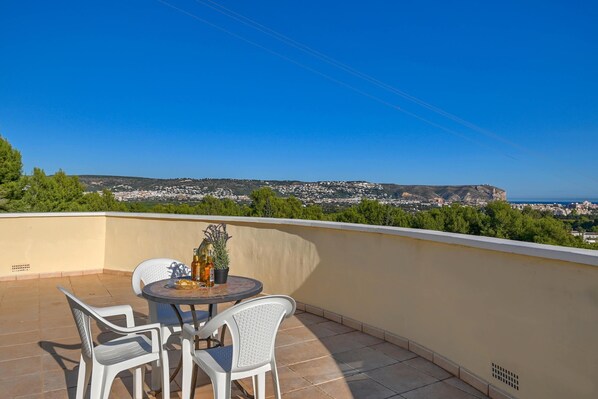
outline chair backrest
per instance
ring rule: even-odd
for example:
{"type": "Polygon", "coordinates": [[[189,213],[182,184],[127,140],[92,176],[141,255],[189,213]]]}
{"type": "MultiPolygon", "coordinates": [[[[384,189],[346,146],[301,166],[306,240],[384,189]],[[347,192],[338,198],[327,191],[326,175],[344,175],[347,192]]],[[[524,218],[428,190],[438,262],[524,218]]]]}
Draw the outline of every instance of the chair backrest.
{"type": "Polygon", "coordinates": [[[233,344],[232,367],[231,372],[250,370],[271,362],[274,357],[274,348],[277,331],[283,318],[294,314],[296,307],[296,303],[291,297],[280,295],[273,295],[253,299],[234,306],[228,309],[217,316],[224,325],[225,322],[230,330],[233,344]]]}
{"type": "Polygon", "coordinates": [[[146,285],[156,281],[171,278],[177,278],[191,275],[190,274],[190,268],[180,261],[168,258],[155,258],[141,262],[134,270],[132,278],[132,286],[133,290],[137,296],[141,296],[142,292],[142,288],[141,284],[146,285]]]}
{"type": "Polygon", "coordinates": [[[91,317],[102,322],[105,320],[91,309],[87,305],[64,288],[59,286],[58,289],[66,295],[66,296],[78,330],[82,343],[81,352],[83,356],[90,359],[93,358],[93,343],[91,329],[91,317]]]}

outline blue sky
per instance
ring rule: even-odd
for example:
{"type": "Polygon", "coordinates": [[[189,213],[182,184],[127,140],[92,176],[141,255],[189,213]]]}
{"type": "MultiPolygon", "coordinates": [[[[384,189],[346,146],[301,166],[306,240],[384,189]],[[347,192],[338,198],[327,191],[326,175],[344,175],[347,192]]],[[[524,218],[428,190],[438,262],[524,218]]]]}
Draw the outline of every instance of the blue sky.
{"type": "Polygon", "coordinates": [[[115,1],[0,2],[0,133],[22,152],[26,173],[38,166],[51,173],[61,168],[70,174],[100,174],[157,177],[213,177],[314,180],[362,180],[408,184],[491,184],[506,189],[510,198],[598,197],[598,7],[595,2],[368,1],[319,1],[145,0],[115,1]],[[217,12],[220,5],[380,81],[383,88],[217,12]],[[460,123],[395,93],[394,88],[464,120],[460,123]]]}

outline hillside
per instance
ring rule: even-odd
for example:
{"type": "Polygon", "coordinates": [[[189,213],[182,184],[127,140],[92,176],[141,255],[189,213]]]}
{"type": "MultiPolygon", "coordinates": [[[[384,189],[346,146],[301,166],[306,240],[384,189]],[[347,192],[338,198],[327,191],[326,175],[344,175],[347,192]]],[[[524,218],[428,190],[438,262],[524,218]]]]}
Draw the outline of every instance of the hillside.
{"type": "Polygon", "coordinates": [[[209,195],[219,198],[229,198],[236,201],[249,202],[249,194],[256,189],[266,186],[271,188],[281,196],[294,196],[306,203],[331,204],[350,204],[359,202],[362,198],[375,199],[385,203],[400,205],[409,204],[440,204],[457,202],[467,204],[483,204],[496,199],[506,200],[506,191],[489,185],[439,186],[383,184],[360,181],[324,181],[316,182],[227,179],[192,179],[188,178],[162,179],[131,177],[82,175],[78,177],[85,186],[87,191],[99,191],[106,189],[112,191],[117,198],[124,201],[168,201],[177,202],[201,200],[204,196],[209,195]]]}

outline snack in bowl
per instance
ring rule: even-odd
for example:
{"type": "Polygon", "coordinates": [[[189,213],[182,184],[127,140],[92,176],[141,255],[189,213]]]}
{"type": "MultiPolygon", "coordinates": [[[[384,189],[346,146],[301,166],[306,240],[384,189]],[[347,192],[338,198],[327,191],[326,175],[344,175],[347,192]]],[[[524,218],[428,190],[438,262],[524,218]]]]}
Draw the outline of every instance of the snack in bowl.
{"type": "Polygon", "coordinates": [[[187,279],[180,279],[175,281],[174,286],[177,289],[191,289],[198,288],[200,284],[196,281],[191,280],[187,279]]]}

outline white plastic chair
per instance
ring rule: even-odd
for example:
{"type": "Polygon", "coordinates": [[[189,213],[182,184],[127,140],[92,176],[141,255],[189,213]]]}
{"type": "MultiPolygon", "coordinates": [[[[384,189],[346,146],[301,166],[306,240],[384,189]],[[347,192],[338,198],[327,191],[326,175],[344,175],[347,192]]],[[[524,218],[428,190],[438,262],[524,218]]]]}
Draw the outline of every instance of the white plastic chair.
{"type": "MultiPolygon", "coordinates": [[[[142,282],[144,286],[156,281],[165,279],[185,277],[190,275],[190,268],[183,263],[173,259],[167,258],[154,258],[142,262],[135,268],[132,278],[132,286],[133,290],[138,297],[142,297],[142,282]]],[[[181,331],[180,322],[171,305],[148,301],[149,315],[149,321],[153,323],[160,323],[162,336],[163,350],[166,351],[165,347],[170,336],[181,331]]],[[[178,310],[184,323],[193,323],[192,311],[184,311],[177,305],[178,310]]],[[[209,318],[209,312],[205,311],[196,311],[197,320],[202,324],[209,318]]],[[[152,373],[151,381],[152,389],[156,389],[159,382],[159,374],[152,373]]],[[[168,370],[169,366],[168,356],[165,354],[163,358],[164,363],[162,367],[168,370]]],[[[216,314],[216,305],[214,305],[213,313],[216,314]]]]}
{"type": "Polygon", "coordinates": [[[184,326],[182,334],[183,375],[182,380],[182,399],[189,399],[191,392],[191,377],[194,362],[211,378],[215,399],[227,399],[231,397],[231,381],[252,376],[254,384],[254,396],[258,399],[265,399],[265,372],[272,371],[276,399],[281,399],[280,390],[274,352],[276,335],[283,317],[289,317],[295,313],[296,303],[290,296],[272,295],[253,299],[231,307],[212,319],[196,332],[189,324],[184,326]],[[194,350],[194,336],[205,339],[223,325],[227,326],[231,333],[232,345],[202,350],[194,350]]]}
{"type": "MultiPolygon", "coordinates": [[[[132,307],[128,305],[111,306],[102,308],[89,306],[62,287],[57,288],[66,295],[82,342],[76,394],[76,399],[83,399],[91,377],[90,399],[107,399],[114,379],[119,372],[130,369],[134,369],[133,378],[133,394],[135,399],[141,399],[143,395],[142,389],[143,383],[143,365],[152,362],[156,365],[161,359],[162,354],[161,347],[160,325],[156,323],[135,327],[132,307]],[[95,320],[100,325],[123,336],[99,345],[94,345],[91,330],[91,319],[95,320]],[[125,315],[127,327],[120,327],[108,321],[103,317],[125,315]],[[151,333],[151,340],[141,333],[151,333]]],[[[163,369],[162,374],[162,384],[165,395],[169,395],[168,369],[163,369]]]]}

